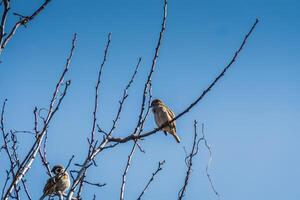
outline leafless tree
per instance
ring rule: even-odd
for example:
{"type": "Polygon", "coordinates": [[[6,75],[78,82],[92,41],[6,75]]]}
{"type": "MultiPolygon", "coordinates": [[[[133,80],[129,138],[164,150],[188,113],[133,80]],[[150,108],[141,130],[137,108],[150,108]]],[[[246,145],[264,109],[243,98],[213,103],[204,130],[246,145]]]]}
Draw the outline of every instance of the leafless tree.
{"type": "MultiPolygon", "coordinates": [[[[138,141],[153,136],[159,131],[170,123],[184,116],[207,95],[233,65],[256,26],[258,22],[257,18],[244,38],[240,46],[228,63],[223,69],[212,81],[204,91],[200,92],[198,97],[172,120],[159,127],[147,132],[144,131],[144,126],[147,118],[150,112],[150,107],[152,99],[152,78],[155,71],[160,49],[163,42],[167,20],[167,11],[168,1],[164,0],[161,27],[153,57],[146,80],[145,79],[141,100],[139,113],[136,125],[133,130],[124,137],[115,137],[114,133],[117,127],[127,99],[131,87],[139,70],[142,59],[138,58],[136,66],[123,91],[122,97],[119,101],[119,106],[110,129],[106,131],[97,123],[98,113],[99,94],[101,91],[102,76],[104,67],[109,56],[109,50],[113,35],[109,33],[95,84],[95,93],[93,101],[93,110],[91,116],[92,121],[91,126],[90,135],[87,139],[87,152],[86,156],[80,164],[73,162],[74,156],[70,158],[66,169],[71,168],[72,182],[68,193],[61,197],[69,200],[74,199],[82,199],[82,192],[85,186],[90,185],[98,187],[102,187],[106,185],[105,183],[94,183],[86,179],[90,167],[98,167],[94,159],[105,150],[110,151],[117,146],[132,141],[132,147],[121,177],[120,200],[124,200],[126,188],[126,178],[131,165],[131,161],[137,150],[144,151],[138,141]]],[[[6,171],[5,179],[0,181],[3,183],[1,200],[16,199],[20,199],[20,192],[25,192],[28,199],[32,199],[29,191],[26,186],[26,175],[37,158],[39,156],[48,175],[52,176],[47,158],[47,142],[48,128],[57,112],[62,104],[71,84],[71,80],[65,80],[66,75],[69,71],[72,57],[76,46],[77,35],[75,33],[71,44],[71,48],[62,72],[55,86],[47,108],[39,108],[35,107],[33,111],[34,123],[34,131],[22,131],[31,135],[36,139],[24,157],[20,158],[18,155],[18,145],[17,134],[19,131],[7,129],[5,125],[5,112],[7,101],[6,99],[3,103],[1,112],[0,129],[2,135],[3,143],[2,148],[7,156],[10,166],[6,171]],[[41,114],[42,111],[46,111],[46,114],[41,114]]],[[[34,13],[28,16],[24,16],[20,14],[14,13],[19,19],[10,31],[6,31],[6,22],[10,8],[10,0],[2,0],[3,13],[1,21],[0,44],[1,44],[0,53],[13,37],[20,26],[25,26],[41,12],[42,12],[51,0],[46,0],[34,13]]],[[[210,160],[212,156],[211,149],[205,137],[202,125],[202,137],[199,138],[197,132],[197,123],[195,120],[194,125],[194,139],[190,153],[187,153],[185,160],[187,167],[186,175],[178,195],[179,200],[183,199],[189,183],[192,174],[193,160],[199,151],[199,145],[202,140],[210,155],[210,160]]],[[[137,199],[140,200],[153,182],[158,174],[163,168],[165,161],[161,161],[137,199]]],[[[220,197],[214,186],[208,170],[209,162],[206,169],[206,173],[213,191],[219,199],[220,197]]]]}

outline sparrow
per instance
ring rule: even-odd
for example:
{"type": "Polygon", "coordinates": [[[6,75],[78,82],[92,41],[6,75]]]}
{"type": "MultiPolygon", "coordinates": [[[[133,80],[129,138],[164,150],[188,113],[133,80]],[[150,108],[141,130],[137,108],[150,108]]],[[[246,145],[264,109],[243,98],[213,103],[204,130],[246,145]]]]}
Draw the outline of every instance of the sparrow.
{"type": "Polygon", "coordinates": [[[70,180],[69,175],[62,165],[56,165],[52,168],[51,172],[55,173],[54,174],[54,176],[48,179],[45,185],[43,190],[43,194],[40,200],[42,200],[47,196],[54,195],[58,195],[62,196],[66,190],[70,187],[70,180]]]}
{"type": "MultiPolygon", "coordinates": [[[[158,127],[159,127],[175,118],[175,114],[159,99],[154,99],[151,103],[151,107],[153,112],[155,121],[158,127]]],[[[174,121],[167,126],[161,129],[164,131],[165,135],[167,135],[167,132],[171,134],[175,139],[178,143],[180,143],[180,139],[176,133],[176,122],[174,121]]]]}

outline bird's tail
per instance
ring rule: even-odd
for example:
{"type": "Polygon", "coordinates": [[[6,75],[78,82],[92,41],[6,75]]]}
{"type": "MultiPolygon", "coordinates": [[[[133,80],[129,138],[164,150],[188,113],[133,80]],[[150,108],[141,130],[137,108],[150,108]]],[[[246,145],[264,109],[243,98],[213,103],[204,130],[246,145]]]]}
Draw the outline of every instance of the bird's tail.
{"type": "Polygon", "coordinates": [[[44,193],[39,199],[39,200],[43,200],[46,196],[44,193]]]}
{"type": "Polygon", "coordinates": [[[178,143],[180,143],[180,139],[176,133],[173,133],[172,135],[175,139],[177,142],[178,143]]]}

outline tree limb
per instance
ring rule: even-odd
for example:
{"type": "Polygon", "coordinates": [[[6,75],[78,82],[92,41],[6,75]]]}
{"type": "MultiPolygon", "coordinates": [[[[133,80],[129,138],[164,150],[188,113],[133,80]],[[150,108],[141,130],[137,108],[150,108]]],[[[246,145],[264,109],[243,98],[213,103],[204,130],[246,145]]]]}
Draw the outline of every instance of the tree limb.
{"type": "Polygon", "coordinates": [[[57,83],[49,106],[48,113],[46,118],[46,122],[44,126],[38,134],[34,143],[21,163],[13,179],[4,196],[4,200],[8,200],[9,196],[11,193],[15,184],[16,186],[22,178],[23,178],[30,168],[32,164],[35,159],[42,142],[44,136],[51,121],[51,120],[59,108],[67,92],[68,88],[71,83],[70,81],[66,81],[64,85],[64,88],[62,94],[58,97],[59,90],[62,85],[65,76],[68,70],[71,59],[73,55],[73,52],[75,48],[76,37],[75,33],[72,42],[72,46],[63,71],[57,83]],[[57,100],[57,104],[55,105],[56,100],[57,100]]]}
{"type": "Polygon", "coordinates": [[[5,24],[8,12],[10,8],[9,5],[10,0],[3,0],[4,6],[4,10],[1,21],[0,30],[0,55],[5,47],[15,34],[19,27],[23,25],[24,26],[25,26],[43,11],[46,7],[51,1],[52,0],[45,0],[45,2],[36,10],[30,15],[28,16],[23,16],[19,14],[17,14],[20,18],[20,20],[16,22],[5,38],[3,38],[5,34],[5,24]]]}
{"type": "Polygon", "coordinates": [[[220,79],[224,76],[227,71],[232,65],[236,60],[238,56],[242,50],[247,41],[247,40],[255,28],[257,24],[259,21],[257,18],[250,30],[246,35],[237,51],[235,53],[233,57],[230,61],[223,69],[219,74],[211,83],[202,93],[198,98],[194,101],[185,109],[181,112],[174,118],[166,123],[159,127],[154,129],[151,131],[137,135],[134,132],[126,137],[123,138],[119,137],[110,137],[109,140],[114,142],[123,143],[127,142],[131,140],[136,140],[147,137],[154,134],[159,131],[163,128],[167,126],[174,121],[180,118],[187,113],[197,104],[204,98],[220,79]]]}

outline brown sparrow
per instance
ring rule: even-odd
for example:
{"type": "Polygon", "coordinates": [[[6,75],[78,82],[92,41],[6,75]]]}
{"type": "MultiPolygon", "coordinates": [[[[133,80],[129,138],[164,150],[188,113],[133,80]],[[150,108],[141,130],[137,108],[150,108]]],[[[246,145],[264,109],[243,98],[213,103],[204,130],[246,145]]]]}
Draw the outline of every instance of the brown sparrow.
{"type": "Polygon", "coordinates": [[[42,197],[39,199],[42,200],[47,196],[54,195],[58,195],[62,196],[66,190],[70,187],[70,179],[68,174],[67,171],[65,171],[64,167],[60,165],[56,165],[52,168],[51,172],[55,173],[54,174],[54,176],[48,179],[44,188],[42,197]]]}
{"type": "MultiPolygon", "coordinates": [[[[172,120],[174,117],[175,119],[175,115],[161,100],[157,99],[154,99],[151,104],[152,110],[154,114],[154,118],[157,125],[159,127],[163,125],[165,123],[172,120]]],[[[174,121],[167,126],[163,128],[162,129],[167,136],[167,132],[171,134],[179,144],[180,142],[180,140],[176,133],[176,122],[174,121]]]]}

